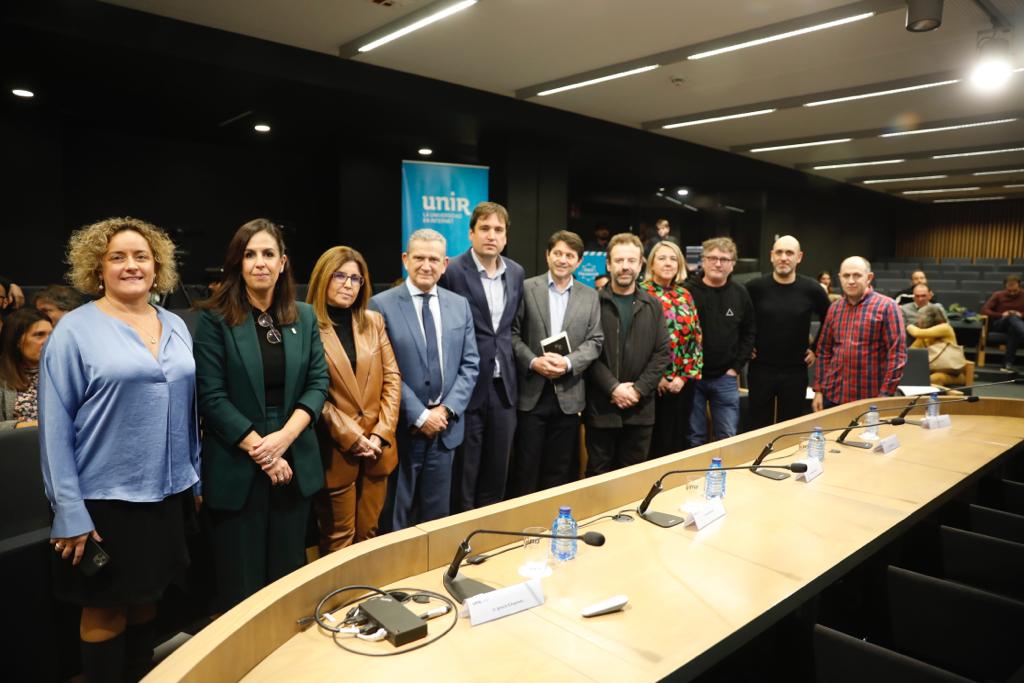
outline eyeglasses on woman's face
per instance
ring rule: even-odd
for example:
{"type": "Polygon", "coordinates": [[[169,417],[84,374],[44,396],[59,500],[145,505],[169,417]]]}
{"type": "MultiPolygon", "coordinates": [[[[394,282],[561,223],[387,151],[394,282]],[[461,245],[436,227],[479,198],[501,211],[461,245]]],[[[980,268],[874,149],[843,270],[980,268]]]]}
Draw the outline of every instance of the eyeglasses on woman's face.
{"type": "Polygon", "coordinates": [[[339,285],[343,285],[347,282],[349,282],[354,286],[358,287],[364,284],[365,280],[360,274],[348,274],[341,271],[335,271],[331,276],[333,281],[339,285]]]}

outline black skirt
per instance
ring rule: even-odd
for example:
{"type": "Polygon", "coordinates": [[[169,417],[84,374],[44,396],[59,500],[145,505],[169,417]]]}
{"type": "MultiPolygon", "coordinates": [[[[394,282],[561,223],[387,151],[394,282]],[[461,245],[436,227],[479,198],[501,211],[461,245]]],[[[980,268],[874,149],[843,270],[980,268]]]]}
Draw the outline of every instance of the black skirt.
{"type": "Polygon", "coordinates": [[[156,602],[171,583],[183,581],[189,563],[185,534],[195,531],[196,525],[192,491],[188,489],[158,502],[139,503],[116,500],[85,500],[85,505],[102,540],[99,544],[110,557],[109,562],[92,576],[86,576],[68,560],[62,560],[59,553],[53,551],[54,594],[58,599],[88,607],[122,607],[156,602]]]}

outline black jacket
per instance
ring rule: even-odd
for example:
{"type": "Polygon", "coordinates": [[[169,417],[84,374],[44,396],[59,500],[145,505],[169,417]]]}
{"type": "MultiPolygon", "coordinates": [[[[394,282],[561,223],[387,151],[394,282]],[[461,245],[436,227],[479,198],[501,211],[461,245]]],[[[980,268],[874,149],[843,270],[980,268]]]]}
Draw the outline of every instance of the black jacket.
{"type": "Polygon", "coordinates": [[[605,341],[601,353],[587,370],[587,403],[585,415],[588,426],[603,428],[616,428],[625,425],[652,425],[655,418],[654,399],[659,381],[670,361],[668,332],[661,303],[654,297],[638,288],[633,306],[633,318],[627,339],[620,340],[618,311],[608,285],[599,294],[602,326],[605,341]],[[609,399],[613,390],[620,382],[632,382],[642,397],[638,404],[625,410],[618,409],[609,399]]]}
{"type": "Polygon", "coordinates": [[[703,337],[704,363],[702,373],[703,379],[714,379],[723,375],[730,369],[739,372],[749,359],[754,345],[756,328],[753,304],[746,288],[730,279],[722,287],[710,287],[703,282],[702,273],[696,272],[684,284],[693,297],[700,321],[703,337]]]}

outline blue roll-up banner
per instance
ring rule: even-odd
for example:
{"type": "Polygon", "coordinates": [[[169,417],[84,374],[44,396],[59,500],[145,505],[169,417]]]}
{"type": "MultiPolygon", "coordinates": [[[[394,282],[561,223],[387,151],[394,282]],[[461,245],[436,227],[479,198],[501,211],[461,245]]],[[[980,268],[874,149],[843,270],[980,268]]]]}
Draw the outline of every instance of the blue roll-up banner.
{"type": "Polygon", "coordinates": [[[580,264],[574,274],[575,279],[589,286],[593,287],[597,277],[607,271],[606,258],[606,252],[602,251],[585,251],[580,264]]]}
{"type": "Polygon", "coordinates": [[[406,248],[409,236],[415,231],[422,228],[431,228],[443,234],[447,241],[447,256],[452,257],[466,251],[470,246],[468,235],[470,217],[475,206],[480,202],[488,200],[489,167],[404,160],[402,164],[402,250],[406,248]]]}

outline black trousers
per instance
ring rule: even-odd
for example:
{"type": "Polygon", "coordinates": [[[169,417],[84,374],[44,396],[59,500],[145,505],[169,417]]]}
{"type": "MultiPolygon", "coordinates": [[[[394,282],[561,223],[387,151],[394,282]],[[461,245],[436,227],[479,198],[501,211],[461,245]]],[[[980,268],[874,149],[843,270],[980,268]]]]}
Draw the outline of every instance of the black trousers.
{"type": "Polygon", "coordinates": [[[804,415],[807,411],[806,391],[808,384],[808,371],[806,367],[794,368],[780,368],[752,362],[748,367],[750,429],[756,429],[804,415]],[[775,413],[775,404],[776,398],[778,403],[777,420],[775,413]]]}
{"type": "Polygon", "coordinates": [[[588,456],[586,475],[592,476],[646,461],[654,425],[632,426],[624,426],[620,428],[596,428],[588,425],[586,431],[586,441],[588,456]]]}
{"type": "Polygon", "coordinates": [[[562,410],[551,382],[547,382],[537,403],[531,411],[522,411],[518,413],[515,447],[509,481],[509,497],[524,495],[567,483],[576,480],[578,467],[577,446],[579,414],[565,414],[562,410]]]}
{"type": "Polygon", "coordinates": [[[688,448],[688,438],[690,431],[690,420],[693,404],[695,381],[690,379],[678,394],[666,393],[655,398],[655,422],[650,447],[650,457],[654,458],[676,453],[688,448]]]}
{"type": "Polygon", "coordinates": [[[505,492],[509,459],[516,423],[516,409],[509,402],[501,378],[493,378],[488,381],[488,396],[482,405],[465,413],[465,434],[463,442],[455,451],[452,482],[452,514],[503,501],[505,492]]]}

